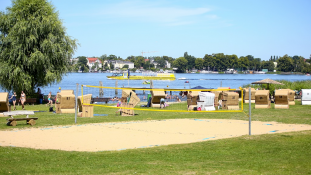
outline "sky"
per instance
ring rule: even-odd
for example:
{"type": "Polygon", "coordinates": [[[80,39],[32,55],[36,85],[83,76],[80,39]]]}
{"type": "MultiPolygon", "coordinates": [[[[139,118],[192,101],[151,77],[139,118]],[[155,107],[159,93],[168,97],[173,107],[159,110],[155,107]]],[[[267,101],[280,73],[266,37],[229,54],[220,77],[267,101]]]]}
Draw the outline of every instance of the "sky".
{"type": "MultiPolygon", "coordinates": [[[[183,57],[185,52],[197,58],[203,58],[205,54],[222,53],[229,55],[235,54],[237,57],[251,55],[262,60],[269,60],[271,56],[297,55],[306,58],[310,58],[311,52],[311,24],[310,20],[311,14],[311,0],[305,0],[86,0],[50,0],[62,21],[68,35],[78,40],[79,45],[74,56],[98,57],[111,54],[125,59],[129,56],[167,56],[175,58],[183,57]]],[[[12,5],[11,0],[0,0],[0,11],[5,11],[5,8],[12,5]]]]}

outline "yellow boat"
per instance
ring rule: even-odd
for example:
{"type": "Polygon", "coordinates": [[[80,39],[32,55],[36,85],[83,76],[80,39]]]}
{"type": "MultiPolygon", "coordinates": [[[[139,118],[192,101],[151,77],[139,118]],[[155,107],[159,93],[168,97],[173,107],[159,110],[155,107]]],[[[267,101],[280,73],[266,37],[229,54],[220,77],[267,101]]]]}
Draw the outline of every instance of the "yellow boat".
{"type": "Polygon", "coordinates": [[[129,78],[127,73],[113,73],[112,76],[107,76],[108,79],[112,79],[125,80],[129,79],[132,80],[175,80],[175,75],[171,73],[144,73],[141,75],[130,75],[129,78]]]}

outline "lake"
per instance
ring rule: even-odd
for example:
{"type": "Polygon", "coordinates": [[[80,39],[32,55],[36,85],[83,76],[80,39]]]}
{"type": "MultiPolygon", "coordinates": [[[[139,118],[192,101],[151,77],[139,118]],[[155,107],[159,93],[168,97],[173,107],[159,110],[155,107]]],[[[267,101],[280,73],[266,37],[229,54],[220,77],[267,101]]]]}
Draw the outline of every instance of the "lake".
{"type": "MultiPolygon", "coordinates": [[[[175,73],[176,80],[172,81],[166,80],[153,80],[154,88],[168,88],[175,89],[192,88],[196,86],[202,86],[206,88],[217,88],[221,86],[223,87],[238,88],[244,85],[257,81],[268,78],[275,80],[286,80],[290,81],[307,80],[311,80],[311,76],[299,75],[289,75],[267,74],[197,74],[175,73]],[[182,77],[186,78],[186,80],[177,80],[182,77]],[[185,83],[185,81],[189,81],[189,83],[185,83]]],[[[54,95],[58,90],[60,86],[63,89],[71,89],[76,90],[76,83],[87,85],[99,86],[99,81],[103,81],[103,86],[110,87],[115,87],[116,80],[107,79],[106,75],[107,76],[112,74],[110,73],[70,73],[63,77],[63,79],[60,83],[47,87],[41,88],[43,93],[46,94],[51,91],[54,95]]],[[[145,87],[149,89],[150,85],[142,84],[144,80],[118,80],[118,87],[131,87],[140,88],[145,87]]],[[[131,75],[140,75],[138,74],[132,73],[131,75]]]]}
{"type": "MultiPolygon", "coordinates": [[[[175,73],[176,80],[172,81],[166,80],[153,80],[154,88],[166,88],[177,89],[192,88],[196,86],[201,86],[207,88],[229,87],[233,89],[237,89],[242,86],[257,81],[268,78],[275,80],[286,80],[290,81],[307,80],[311,80],[311,76],[299,75],[289,75],[267,74],[199,74],[175,73]],[[186,78],[186,80],[177,80],[182,77],[186,78]],[[185,83],[185,81],[189,81],[189,83],[185,83]]],[[[63,76],[63,80],[59,83],[49,86],[41,88],[42,92],[46,95],[51,91],[55,95],[61,86],[61,89],[71,89],[76,91],[76,82],[80,85],[87,85],[99,86],[99,81],[103,81],[103,86],[110,87],[115,87],[116,80],[111,80],[106,77],[112,73],[69,73],[65,76],[63,76]]],[[[144,80],[118,80],[118,87],[130,87],[141,88],[145,87],[149,89],[150,85],[142,84],[144,80]]],[[[97,96],[97,92],[89,92],[97,96]]],[[[81,90],[80,86],[79,87],[79,95],[81,94],[80,90],[81,90]]],[[[140,75],[138,74],[132,73],[131,75],[140,75]]],[[[109,96],[114,96],[114,94],[110,94],[109,96]]]]}

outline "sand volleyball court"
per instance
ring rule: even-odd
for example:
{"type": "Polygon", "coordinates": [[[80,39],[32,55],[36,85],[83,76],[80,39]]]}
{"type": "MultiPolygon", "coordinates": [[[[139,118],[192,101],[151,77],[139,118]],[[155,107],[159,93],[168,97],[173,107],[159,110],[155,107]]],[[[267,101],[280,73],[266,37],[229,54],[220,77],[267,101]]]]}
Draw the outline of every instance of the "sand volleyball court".
{"type": "MultiPolygon", "coordinates": [[[[97,151],[120,150],[140,148],[151,147],[163,145],[178,144],[198,142],[242,136],[243,135],[248,135],[248,121],[220,119],[171,119],[167,120],[162,120],[140,121],[126,122],[104,123],[89,124],[65,126],[60,126],[40,128],[29,128],[20,130],[16,129],[12,130],[0,131],[0,146],[5,146],[24,147],[38,149],[49,149],[71,151],[87,151],[92,152],[97,151]]],[[[252,124],[252,135],[277,133],[307,130],[311,130],[311,125],[293,124],[279,124],[275,122],[264,122],[254,121],[252,124]]]]}

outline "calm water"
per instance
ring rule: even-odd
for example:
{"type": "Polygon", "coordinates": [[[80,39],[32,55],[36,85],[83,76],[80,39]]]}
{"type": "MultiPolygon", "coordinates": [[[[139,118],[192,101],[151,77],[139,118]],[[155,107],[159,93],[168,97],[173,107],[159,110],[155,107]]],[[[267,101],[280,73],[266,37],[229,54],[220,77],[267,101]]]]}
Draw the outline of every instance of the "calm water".
{"type": "MultiPolygon", "coordinates": [[[[257,81],[268,78],[275,80],[286,80],[290,81],[307,80],[311,80],[311,76],[299,75],[288,75],[266,74],[175,74],[176,78],[176,81],[160,80],[153,80],[154,88],[170,88],[175,89],[192,88],[196,86],[202,86],[206,88],[217,88],[221,86],[223,87],[238,88],[241,86],[257,81]],[[177,80],[183,77],[187,80],[177,80]],[[185,83],[185,81],[189,81],[189,83],[185,83]]],[[[70,73],[63,77],[63,79],[60,83],[50,86],[41,88],[42,92],[46,95],[51,91],[53,95],[58,91],[60,86],[62,90],[63,89],[71,89],[76,91],[76,83],[79,83],[81,85],[90,85],[99,86],[99,81],[103,81],[103,86],[114,87],[116,80],[110,80],[105,77],[112,74],[110,73],[70,73]]],[[[140,88],[144,87],[148,88],[151,86],[142,84],[144,80],[118,80],[118,87],[133,87],[140,88]]],[[[97,92],[89,92],[97,96],[97,92]]],[[[80,89],[81,89],[79,85],[79,95],[81,94],[80,89]]],[[[108,96],[115,96],[112,94],[108,96]]],[[[130,75],[135,75],[134,73],[130,75]]]]}

